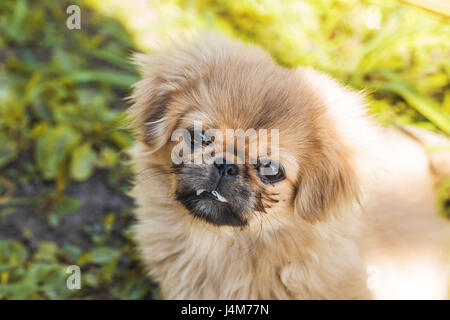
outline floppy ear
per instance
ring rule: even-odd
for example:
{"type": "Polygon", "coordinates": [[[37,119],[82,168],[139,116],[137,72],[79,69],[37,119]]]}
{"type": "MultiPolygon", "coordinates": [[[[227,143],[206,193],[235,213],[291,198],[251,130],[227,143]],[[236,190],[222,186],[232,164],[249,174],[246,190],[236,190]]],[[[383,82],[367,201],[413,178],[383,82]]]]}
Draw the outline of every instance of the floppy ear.
{"type": "Polygon", "coordinates": [[[138,66],[142,79],[134,85],[132,94],[130,98],[134,104],[128,109],[128,118],[130,122],[130,127],[136,134],[138,139],[150,146],[155,151],[162,147],[169,140],[171,133],[175,127],[177,118],[170,115],[169,107],[176,92],[182,90],[184,84],[187,80],[182,71],[171,63],[171,57],[165,57],[160,54],[156,55],[135,54],[133,58],[136,65],[138,66]]]}
{"type": "Polygon", "coordinates": [[[322,152],[316,160],[312,163],[311,168],[305,170],[299,178],[295,200],[295,212],[307,221],[314,222],[326,218],[329,214],[338,213],[343,206],[353,204],[355,201],[359,203],[360,194],[359,181],[358,177],[352,165],[349,160],[349,154],[342,150],[334,149],[329,149],[322,152]]]}
{"type": "Polygon", "coordinates": [[[360,179],[371,167],[370,146],[370,141],[376,137],[376,127],[366,112],[363,95],[342,86],[330,77],[310,68],[298,68],[297,72],[303,79],[303,85],[313,97],[311,101],[315,150],[307,154],[311,157],[300,172],[297,184],[297,193],[295,197],[295,212],[308,221],[314,221],[324,219],[330,214],[337,214],[344,209],[351,209],[355,203],[360,205],[362,196],[360,179]]]}
{"type": "MultiPolygon", "coordinates": [[[[223,48],[232,44],[217,34],[206,34],[195,42],[173,42],[163,46],[155,53],[150,55],[138,54],[134,55],[133,59],[140,72],[142,80],[135,84],[130,99],[134,102],[128,111],[128,118],[130,122],[130,126],[135,132],[140,140],[152,147],[154,151],[162,147],[169,139],[179,117],[186,110],[179,110],[183,106],[177,105],[178,110],[171,110],[171,106],[175,96],[180,95],[187,89],[195,87],[195,82],[202,78],[215,58],[222,56],[223,48]]],[[[185,103],[183,108],[189,108],[189,104],[185,103]]]]}

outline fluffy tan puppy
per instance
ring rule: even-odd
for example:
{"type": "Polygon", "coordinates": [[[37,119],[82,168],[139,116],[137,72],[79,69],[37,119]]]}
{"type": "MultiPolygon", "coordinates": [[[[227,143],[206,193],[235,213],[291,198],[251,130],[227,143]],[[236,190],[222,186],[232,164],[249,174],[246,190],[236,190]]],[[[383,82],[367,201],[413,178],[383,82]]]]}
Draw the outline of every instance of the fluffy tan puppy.
{"type": "Polygon", "coordinates": [[[449,173],[450,154],[443,152],[427,155],[422,144],[449,144],[448,139],[411,128],[400,130],[380,128],[366,114],[361,95],[341,86],[330,78],[310,68],[286,69],[276,65],[267,54],[255,47],[217,36],[206,36],[195,42],[164,49],[151,55],[136,57],[143,79],[135,85],[132,97],[134,103],[129,112],[138,140],[131,153],[135,168],[135,183],[132,193],[137,206],[136,237],[151,277],[159,283],[163,296],[169,299],[358,299],[381,298],[446,298],[448,267],[446,259],[450,233],[449,223],[438,215],[435,190],[436,181],[449,173]],[[227,151],[197,163],[174,163],[174,153],[184,142],[194,154],[201,154],[213,143],[227,151]],[[244,151],[235,146],[236,136],[227,136],[226,129],[256,130],[245,138],[244,151]],[[252,157],[247,149],[260,141],[265,157],[252,157]],[[172,133],[178,129],[188,133],[188,139],[173,139],[172,133]],[[271,132],[265,140],[259,129],[278,130],[277,137],[271,132]],[[235,163],[240,150],[245,156],[244,163],[235,163]],[[222,134],[211,137],[205,133],[210,129],[222,134]],[[201,132],[193,130],[195,122],[201,122],[201,132]]]}

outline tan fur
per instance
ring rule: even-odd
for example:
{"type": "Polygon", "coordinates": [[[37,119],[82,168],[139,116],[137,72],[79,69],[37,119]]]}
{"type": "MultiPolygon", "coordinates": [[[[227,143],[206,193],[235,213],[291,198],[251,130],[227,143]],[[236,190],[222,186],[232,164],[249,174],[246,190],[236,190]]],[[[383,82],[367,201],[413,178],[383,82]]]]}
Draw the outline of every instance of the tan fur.
{"type": "MultiPolygon", "coordinates": [[[[429,292],[431,298],[444,298],[448,268],[444,258],[444,247],[449,244],[449,224],[438,217],[433,186],[434,180],[426,154],[420,145],[401,133],[377,127],[365,113],[362,96],[338,85],[334,80],[309,68],[290,70],[276,66],[266,54],[257,48],[218,37],[205,37],[192,44],[165,49],[153,55],[137,57],[144,78],[135,86],[130,116],[139,140],[131,151],[135,167],[135,185],[132,191],[137,207],[136,238],[151,276],[160,284],[163,296],[170,299],[352,299],[383,298],[386,292],[398,298],[385,280],[377,279],[378,287],[370,291],[367,287],[367,265],[376,266],[383,276],[428,260],[429,268],[439,281],[429,292]],[[175,143],[168,140],[172,130],[189,126],[196,119],[211,127],[226,128],[280,128],[280,158],[286,169],[287,179],[273,185],[264,186],[251,174],[253,187],[262,188],[278,201],[265,208],[265,212],[254,212],[248,226],[242,228],[223,226],[219,227],[194,218],[174,197],[176,174],[170,171],[171,164],[170,153],[175,143]]],[[[415,279],[408,279],[413,289],[415,279]]]]}

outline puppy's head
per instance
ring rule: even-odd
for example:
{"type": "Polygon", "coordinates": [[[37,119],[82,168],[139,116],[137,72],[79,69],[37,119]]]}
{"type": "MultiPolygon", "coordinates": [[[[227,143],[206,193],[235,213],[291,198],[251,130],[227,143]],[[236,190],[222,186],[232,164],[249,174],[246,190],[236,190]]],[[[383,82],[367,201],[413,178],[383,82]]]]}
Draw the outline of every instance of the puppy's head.
{"type": "Polygon", "coordinates": [[[138,138],[149,151],[146,156],[152,157],[151,164],[163,174],[172,191],[171,198],[185,207],[191,216],[217,225],[244,226],[261,214],[270,218],[288,214],[294,219],[294,213],[311,222],[324,219],[342,205],[356,199],[359,193],[357,174],[355,170],[355,151],[347,133],[351,132],[340,114],[359,109],[360,102],[357,96],[336,84],[328,78],[310,69],[289,70],[276,65],[266,54],[257,48],[218,37],[205,37],[192,44],[174,47],[149,56],[138,56],[136,60],[141,69],[142,80],[135,85],[132,97],[134,102],[129,114],[138,138]]]}

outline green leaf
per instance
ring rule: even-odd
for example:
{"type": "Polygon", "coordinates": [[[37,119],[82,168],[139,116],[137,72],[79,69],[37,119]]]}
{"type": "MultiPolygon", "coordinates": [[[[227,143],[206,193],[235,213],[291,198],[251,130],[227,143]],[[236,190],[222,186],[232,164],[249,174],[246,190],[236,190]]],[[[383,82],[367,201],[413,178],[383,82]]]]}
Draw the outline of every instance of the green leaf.
{"type": "Polygon", "coordinates": [[[48,241],[42,241],[40,244],[38,251],[36,252],[34,257],[36,260],[48,262],[52,262],[56,261],[56,255],[58,251],[58,247],[55,243],[48,241]]]}
{"type": "Polygon", "coordinates": [[[79,258],[82,253],[82,249],[80,247],[69,244],[65,244],[62,249],[62,252],[67,258],[71,263],[75,263],[75,261],[79,258]]]}
{"type": "Polygon", "coordinates": [[[68,196],[64,196],[62,197],[61,197],[56,201],[55,206],[52,212],[59,214],[66,214],[71,213],[77,210],[81,207],[81,201],[73,197],[68,196]]]}
{"type": "Polygon", "coordinates": [[[65,170],[66,164],[69,158],[70,152],[78,142],[80,138],[80,135],[70,127],[61,125],[53,128],[49,128],[42,137],[38,139],[36,150],[36,156],[37,166],[45,179],[52,179],[65,170]]]}
{"type": "Polygon", "coordinates": [[[92,257],[92,262],[100,264],[106,264],[119,258],[120,252],[121,251],[107,247],[100,247],[91,251],[92,257]]]}
{"type": "Polygon", "coordinates": [[[77,210],[81,207],[81,202],[77,199],[72,197],[66,196],[61,196],[56,202],[53,209],[48,216],[48,221],[51,227],[56,228],[59,224],[62,216],[68,214],[72,213],[77,210]]]}
{"type": "Polygon", "coordinates": [[[127,89],[140,78],[132,74],[127,74],[122,72],[95,70],[97,71],[81,70],[76,70],[71,73],[63,77],[60,81],[72,81],[82,83],[94,83],[107,84],[109,85],[127,89]]]}
{"type": "Polygon", "coordinates": [[[0,168],[4,166],[12,161],[17,158],[18,152],[18,148],[15,142],[11,140],[7,139],[7,137],[5,136],[0,136],[0,168]]]}
{"type": "Polygon", "coordinates": [[[450,135],[450,117],[440,110],[439,105],[432,99],[417,92],[414,87],[401,77],[387,70],[381,70],[376,72],[389,80],[385,82],[367,82],[365,86],[382,91],[390,91],[395,93],[404,98],[410,105],[444,132],[450,135]]]}
{"type": "Polygon", "coordinates": [[[28,256],[28,253],[25,247],[21,244],[19,242],[6,240],[2,240],[0,243],[0,264],[8,263],[10,267],[16,267],[24,263],[28,256]]]}
{"type": "Polygon", "coordinates": [[[70,175],[74,180],[81,181],[88,179],[91,175],[94,169],[94,167],[97,161],[97,155],[92,149],[90,143],[85,143],[73,149],[70,170],[70,175]]]}

